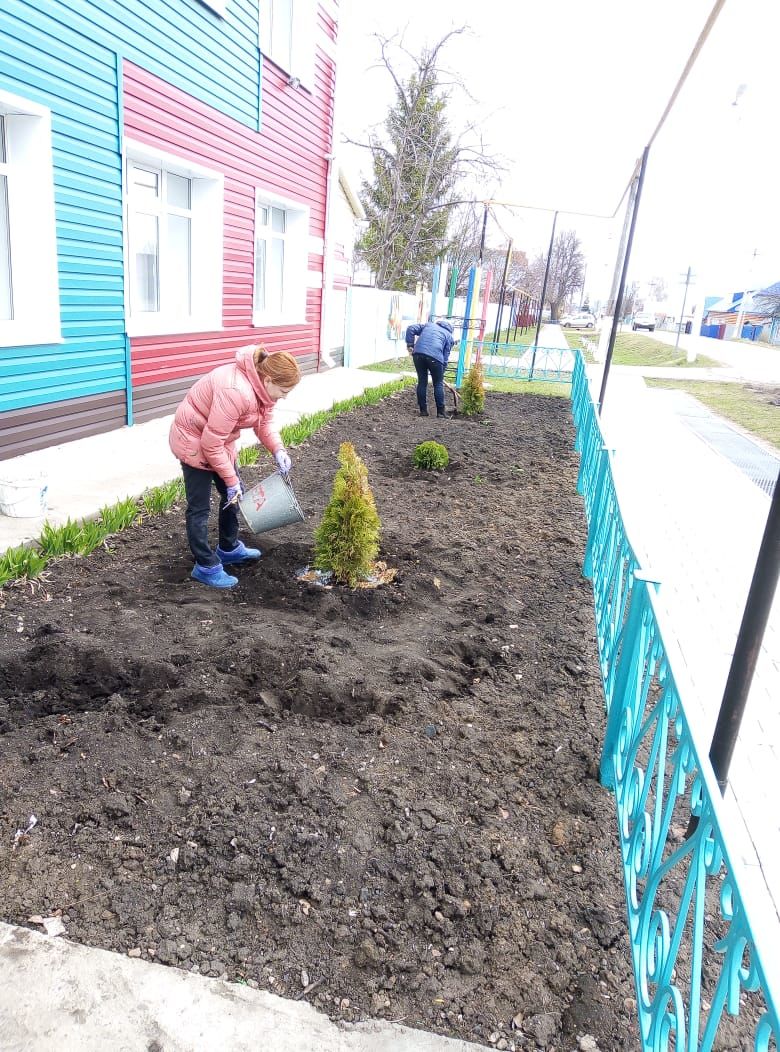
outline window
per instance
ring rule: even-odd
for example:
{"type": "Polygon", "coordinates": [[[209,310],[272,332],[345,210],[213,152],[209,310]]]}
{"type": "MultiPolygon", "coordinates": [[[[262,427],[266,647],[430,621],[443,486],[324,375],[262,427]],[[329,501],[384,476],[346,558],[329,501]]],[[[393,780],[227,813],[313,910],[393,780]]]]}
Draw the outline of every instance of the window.
{"type": "Polygon", "coordinates": [[[127,217],[128,331],[132,336],[178,332],[212,330],[221,327],[223,181],[220,174],[203,169],[181,159],[167,157],[138,145],[128,144],[126,177],[127,217]]]}
{"type": "Polygon", "coordinates": [[[57,342],[61,340],[55,220],[50,110],[0,90],[0,346],[19,346],[57,342]]]}
{"type": "Polygon", "coordinates": [[[268,196],[258,191],[256,198],[253,321],[254,325],[287,324],[300,324],[305,322],[305,305],[307,274],[308,231],[309,215],[308,208],[268,196]]]}
{"type": "Polygon", "coordinates": [[[316,0],[260,0],[260,49],[265,56],[311,91],[314,86],[314,37],[317,16],[316,0]]]}

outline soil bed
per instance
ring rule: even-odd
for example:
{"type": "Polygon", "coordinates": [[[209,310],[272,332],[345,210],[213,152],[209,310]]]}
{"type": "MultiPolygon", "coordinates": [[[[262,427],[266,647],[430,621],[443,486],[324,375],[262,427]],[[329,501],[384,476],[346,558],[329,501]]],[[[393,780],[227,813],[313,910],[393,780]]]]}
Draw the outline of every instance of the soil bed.
{"type": "MultiPolygon", "coordinates": [[[[602,1050],[634,1049],[638,1041],[612,798],[596,781],[604,718],[589,583],[581,577],[585,530],[567,401],[492,394],[481,420],[418,418],[411,391],[336,419],[294,454],[294,484],[308,521],[262,537],[264,556],[258,565],[241,569],[234,592],[216,593],[192,582],[181,507],[119,535],[105,552],[52,565],[42,585],[1,592],[0,918],[20,924],[61,911],[69,939],[309,1000],[336,1019],[378,1017],[502,1047],[577,1049],[580,1035],[593,1034],[602,1050]],[[309,559],[311,536],[329,496],[341,441],[350,440],[365,460],[383,527],[380,557],[399,569],[395,583],[375,590],[324,589],[295,579],[309,559]],[[452,460],[442,475],[416,471],[410,462],[414,445],[430,437],[446,443],[452,460]],[[33,813],[39,822],[15,847],[14,834],[33,813]]],[[[250,484],[269,472],[267,461],[243,472],[250,484]]]]}

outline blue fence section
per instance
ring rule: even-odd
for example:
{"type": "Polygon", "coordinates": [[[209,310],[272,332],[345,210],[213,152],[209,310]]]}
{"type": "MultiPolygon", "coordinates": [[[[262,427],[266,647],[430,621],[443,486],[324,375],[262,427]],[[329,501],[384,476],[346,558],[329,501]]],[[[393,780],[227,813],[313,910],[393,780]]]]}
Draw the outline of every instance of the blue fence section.
{"type": "Polygon", "coordinates": [[[480,353],[485,377],[571,383],[576,356],[572,350],[531,345],[525,346],[510,342],[474,341],[475,352],[480,353]]]}
{"type": "Polygon", "coordinates": [[[751,925],[724,835],[723,806],[708,758],[697,743],[688,721],[664,639],[672,638],[656,599],[657,584],[643,573],[625,531],[612,473],[612,452],[606,447],[581,356],[578,352],[572,380],[572,407],[581,462],[578,489],[583,495],[589,527],[584,573],[592,578],[599,654],[605,693],[607,724],[601,763],[601,781],[615,792],[642,1050],[656,1050],[777,1049],[779,1033],[776,991],[771,990],[756,931],[751,925]]]}

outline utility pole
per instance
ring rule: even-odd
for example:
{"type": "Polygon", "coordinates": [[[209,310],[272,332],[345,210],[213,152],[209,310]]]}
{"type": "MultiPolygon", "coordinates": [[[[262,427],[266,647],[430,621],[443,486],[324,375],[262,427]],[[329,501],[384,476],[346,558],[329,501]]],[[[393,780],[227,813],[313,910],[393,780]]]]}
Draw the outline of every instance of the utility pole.
{"type": "Polygon", "coordinates": [[[483,221],[479,251],[478,266],[482,266],[486,235],[486,230],[488,218],[489,206],[489,202],[485,202],[484,205],[483,221]]]}
{"type": "Polygon", "coordinates": [[[677,335],[675,345],[675,349],[678,349],[681,331],[684,321],[684,315],[687,297],[688,289],[692,281],[692,271],[689,264],[685,278],[685,284],[683,300],[681,309],[681,313],[677,328],[677,335]]]}
{"type": "Polygon", "coordinates": [[[744,320],[746,300],[752,290],[749,287],[755,266],[755,262],[758,252],[754,249],[751,259],[748,276],[748,285],[743,291],[738,312],[734,339],[740,339],[744,320]]]}
{"type": "Polygon", "coordinates": [[[559,212],[555,211],[553,217],[550,240],[545,269],[541,294],[541,299],[534,343],[534,348],[529,379],[532,378],[534,364],[540,331],[548,281],[551,259],[554,244],[556,224],[559,212]]]}
{"type": "Polygon", "coordinates": [[[613,277],[605,314],[610,317],[614,317],[620,283],[629,231],[633,217],[638,187],[638,178],[632,181],[618,249],[613,277]]]}

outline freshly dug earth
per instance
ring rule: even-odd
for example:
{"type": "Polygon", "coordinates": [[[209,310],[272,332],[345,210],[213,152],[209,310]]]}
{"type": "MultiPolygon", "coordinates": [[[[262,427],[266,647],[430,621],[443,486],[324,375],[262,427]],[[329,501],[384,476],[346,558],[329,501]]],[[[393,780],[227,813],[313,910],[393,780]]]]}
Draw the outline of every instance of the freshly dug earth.
{"type": "MultiPolygon", "coordinates": [[[[341,416],[294,453],[294,484],[308,521],[261,537],[263,560],[239,570],[239,587],[222,594],[191,581],[182,506],[114,537],[107,550],[53,565],[40,585],[7,587],[1,594],[0,918],[16,924],[61,913],[69,939],[309,1000],[336,1019],[379,1017],[504,1048],[576,1049],[586,1033],[604,1050],[636,1048],[638,1038],[612,798],[596,780],[604,720],[589,583],[581,577],[585,532],[569,408],[565,400],[492,394],[481,419],[420,419],[408,390],[378,405],[341,416]],[[340,442],[350,440],[365,460],[383,527],[380,557],[398,570],[394,583],[374,589],[324,589],[295,577],[310,559],[312,533],[329,498],[340,442]],[[412,468],[412,449],[429,437],[446,443],[452,460],[441,475],[412,468]],[[13,844],[33,814],[38,824],[13,844]]],[[[270,471],[266,460],[243,473],[248,484],[270,471]]]]}

